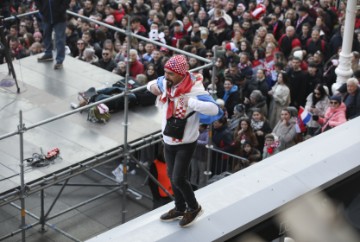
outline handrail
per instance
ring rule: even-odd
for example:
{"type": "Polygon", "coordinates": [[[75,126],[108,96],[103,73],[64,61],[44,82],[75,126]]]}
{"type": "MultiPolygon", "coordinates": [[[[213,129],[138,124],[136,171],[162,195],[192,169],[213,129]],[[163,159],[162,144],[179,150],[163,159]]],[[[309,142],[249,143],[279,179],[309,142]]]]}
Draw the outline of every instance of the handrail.
{"type": "MultiPolygon", "coordinates": [[[[174,51],[197,59],[206,63],[211,63],[211,60],[198,56],[180,49],[161,43],[142,36],[134,33],[131,33],[131,36],[133,36],[144,41],[149,42],[158,46],[164,47],[174,51]]],[[[108,28],[122,33],[126,35],[126,31],[124,30],[105,23],[103,22],[88,18],[88,17],[75,13],[71,11],[67,10],[67,13],[76,17],[77,17],[90,21],[108,28]]]]}
{"type": "Polygon", "coordinates": [[[224,151],[217,148],[214,148],[214,146],[210,146],[206,145],[206,149],[207,148],[210,150],[215,151],[222,154],[227,155],[231,157],[240,159],[241,160],[250,162],[249,161],[249,160],[243,157],[232,154],[224,151]]]}

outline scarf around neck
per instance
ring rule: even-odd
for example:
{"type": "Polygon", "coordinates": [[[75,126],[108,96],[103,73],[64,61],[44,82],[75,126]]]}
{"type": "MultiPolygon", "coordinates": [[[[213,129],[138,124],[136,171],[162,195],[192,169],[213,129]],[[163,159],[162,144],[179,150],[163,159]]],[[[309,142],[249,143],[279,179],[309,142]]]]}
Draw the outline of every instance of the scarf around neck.
{"type": "Polygon", "coordinates": [[[175,90],[173,94],[172,93],[171,87],[167,87],[166,80],[165,83],[166,87],[165,85],[166,95],[161,96],[161,102],[165,104],[167,100],[168,102],[167,113],[166,118],[168,119],[173,116],[174,112],[174,100],[182,95],[183,95],[190,92],[191,88],[193,87],[193,83],[191,79],[190,74],[187,72],[184,78],[175,88],[175,90]]]}

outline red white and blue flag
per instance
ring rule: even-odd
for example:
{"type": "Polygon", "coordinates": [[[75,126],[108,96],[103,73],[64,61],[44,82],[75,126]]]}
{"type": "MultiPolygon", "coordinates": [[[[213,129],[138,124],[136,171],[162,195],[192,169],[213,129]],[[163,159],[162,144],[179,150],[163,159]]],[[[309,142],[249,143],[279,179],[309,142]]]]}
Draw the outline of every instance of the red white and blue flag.
{"type": "Polygon", "coordinates": [[[297,133],[305,133],[306,131],[306,125],[311,119],[311,114],[304,109],[304,108],[300,106],[299,109],[297,121],[295,127],[297,133]]]}
{"type": "Polygon", "coordinates": [[[310,120],[311,120],[312,116],[309,112],[302,107],[300,105],[299,112],[299,116],[301,119],[301,120],[305,126],[310,120]]]}

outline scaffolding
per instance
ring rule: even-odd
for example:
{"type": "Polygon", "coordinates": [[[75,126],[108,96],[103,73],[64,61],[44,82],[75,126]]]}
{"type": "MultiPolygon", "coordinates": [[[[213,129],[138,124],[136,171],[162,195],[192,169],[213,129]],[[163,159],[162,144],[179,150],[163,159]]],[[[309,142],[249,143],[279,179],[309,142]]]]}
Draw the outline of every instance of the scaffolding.
{"type": "MultiPolygon", "coordinates": [[[[16,131],[4,134],[0,136],[0,140],[19,135],[20,159],[20,177],[21,183],[20,187],[14,189],[4,194],[0,195],[0,207],[8,203],[21,211],[21,223],[20,228],[0,238],[0,241],[21,233],[22,241],[26,241],[26,230],[35,226],[40,225],[42,231],[47,226],[62,234],[73,241],[80,241],[66,232],[52,225],[48,221],[70,211],[116,191],[121,190],[122,195],[122,223],[126,223],[125,219],[127,199],[134,197],[137,198],[146,195],[129,186],[127,166],[130,158],[135,161],[140,168],[169,195],[167,191],[134,156],[135,152],[158,143],[162,141],[162,135],[160,131],[149,135],[133,142],[128,143],[128,114],[129,94],[145,90],[145,86],[140,87],[130,90],[128,89],[129,73],[130,65],[127,61],[125,81],[125,89],[123,93],[111,97],[85,106],[74,110],[63,113],[28,126],[23,121],[23,114],[21,110],[19,112],[19,122],[16,131]],[[120,146],[102,153],[83,161],[81,161],[62,170],[56,171],[35,181],[25,183],[24,174],[24,133],[30,130],[88,109],[101,103],[107,102],[119,98],[124,98],[124,121],[122,125],[124,126],[124,143],[120,146]],[[90,170],[116,183],[113,185],[107,185],[115,188],[51,216],[50,213],[61,195],[65,187],[69,185],[69,179],[73,177],[81,174],[90,170]],[[119,183],[111,177],[95,169],[97,167],[112,161],[118,160],[123,159],[123,182],[119,183]],[[41,200],[41,210],[40,217],[26,210],[25,203],[26,197],[40,191],[41,200]],[[44,189],[58,184],[62,187],[47,211],[45,211],[44,204],[44,189]],[[31,224],[26,224],[26,214],[38,221],[31,224]],[[20,200],[20,206],[14,203],[15,200],[20,200]]],[[[131,32],[130,27],[130,18],[129,16],[127,29],[125,30],[107,24],[75,13],[67,10],[68,15],[90,21],[126,35],[129,40],[133,37],[146,41],[158,46],[165,47],[178,53],[200,60],[206,64],[197,68],[190,70],[192,72],[207,68],[212,67],[214,72],[217,51],[214,51],[214,58],[210,60],[144,37],[131,32]]],[[[35,11],[3,19],[8,21],[39,13],[35,11]]],[[[209,170],[211,159],[211,154],[207,161],[207,170],[206,174],[207,180],[211,173],[209,170]]],[[[209,154],[213,148],[210,137],[208,147],[209,154]]],[[[129,56],[130,49],[130,45],[127,45],[127,56],[129,56]]],[[[212,75],[212,82],[214,85],[214,75],[212,75]]]]}

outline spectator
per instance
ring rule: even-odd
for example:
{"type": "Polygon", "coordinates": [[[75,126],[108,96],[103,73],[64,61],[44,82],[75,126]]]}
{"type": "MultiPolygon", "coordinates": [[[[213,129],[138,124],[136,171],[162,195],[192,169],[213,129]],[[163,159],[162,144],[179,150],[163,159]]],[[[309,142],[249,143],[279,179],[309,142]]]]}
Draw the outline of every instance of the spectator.
{"type": "Polygon", "coordinates": [[[33,36],[35,41],[35,42],[42,43],[42,36],[41,32],[34,32],[33,36]]]}
{"type": "Polygon", "coordinates": [[[204,187],[206,184],[206,175],[203,173],[206,171],[208,152],[206,145],[208,144],[209,134],[208,125],[204,124],[200,124],[199,129],[199,138],[198,136],[196,148],[193,154],[191,164],[191,173],[190,182],[194,185],[199,188],[204,187]]]}
{"type": "Polygon", "coordinates": [[[146,43],[145,46],[145,52],[142,56],[142,62],[145,66],[149,63],[151,62],[152,58],[152,52],[153,52],[155,48],[154,44],[150,43],[146,43]]]}
{"type": "Polygon", "coordinates": [[[66,44],[69,48],[72,56],[74,57],[78,55],[77,45],[77,41],[79,38],[79,36],[76,30],[76,27],[70,22],[68,22],[66,28],[65,32],[66,38],[66,44]]]}
{"type": "Polygon", "coordinates": [[[219,91],[217,95],[223,99],[225,103],[225,107],[229,117],[230,117],[233,115],[233,111],[235,106],[238,102],[239,96],[238,90],[238,86],[234,85],[233,80],[230,76],[226,76],[224,82],[223,87],[223,92],[219,91]]]}
{"type": "Polygon", "coordinates": [[[204,45],[206,49],[210,50],[216,43],[216,41],[213,35],[213,33],[209,33],[208,29],[205,27],[200,27],[200,36],[201,40],[204,45]]]}
{"type": "Polygon", "coordinates": [[[126,75],[126,63],[124,61],[120,61],[117,63],[117,67],[113,70],[113,73],[115,73],[123,77],[127,76],[126,75]]]}
{"type": "Polygon", "coordinates": [[[327,53],[327,45],[325,41],[320,38],[320,30],[315,28],[315,29],[312,30],[311,34],[311,38],[307,40],[305,49],[307,52],[307,54],[314,55],[317,51],[321,51],[323,53],[327,53]]]}
{"type": "Polygon", "coordinates": [[[95,54],[95,53],[94,49],[90,48],[86,48],[84,51],[84,54],[82,60],[91,64],[94,64],[98,62],[99,60],[99,59],[95,54]]]}
{"type": "Polygon", "coordinates": [[[19,43],[19,39],[17,37],[11,36],[9,40],[9,46],[12,58],[16,59],[20,59],[25,57],[27,56],[25,48],[19,43]]]}
{"type": "Polygon", "coordinates": [[[301,62],[300,58],[296,57],[294,57],[291,62],[292,66],[288,72],[289,81],[288,84],[290,89],[291,103],[290,105],[299,108],[299,106],[303,106],[305,105],[306,93],[307,80],[305,78],[305,74],[302,70],[300,66],[301,62]]]}
{"type": "Polygon", "coordinates": [[[158,76],[160,76],[164,74],[164,71],[163,58],[161,55],[159,50],[155,49],[152,53],[152,61],[151,59],[150,63],[154,64],[155,68],[155,72],[156,72],[158,76]]]}
{"type": "MultiPolygon", "coordinates": [[[[317,84],[313,91],[307,97],[307,101],[305,106],[305,110],[309,112],[312,116],[317,116],[324,117],[325,113],[325,112],[329,106],[329,99],[326,91],[323,85],[319,84],[317,84]]],[[[311,120],[306,124],[307,128],[307,133],[310,137],[315,135],[315,132],[320,126],[312,117],[311,120]]]]}
{"type": "Polygon", "coordinates": [[[30,46],[29,51],[30,51],[29,54],[31,55],[35,55],[39,54],[43,52],[43,48],[41,44],[37,42],[35,42],[30,46]]]}
{"type": "Polygon", "coordinates": [[[295,145],[295,141],[296,133],[294,117],[293,118],[290,111],[288,108],[284,108],[281,112],[281,116],[279,121],[273,130],[273,134],[277,136],[279,140],[280,144],[279,145],[279,151],[282,151],[294,145],[295,145]]]}
{"type": "MultiPolygon", "coordinates": [[[[141,23],[140,18],[136,17],[131,20],[131,28],[133,33],[139,35],[144,36],[142,37],[147,37],[147,33],[146,29],[141,23]]],[[[142,0],[137,0],[140,1],[142,0]]]]}
{"type": "Polygon", "coordinates": [[[345,104],[341,101],[341,97],[339,96],[334,96],[330,97],[330,105],[327,109],[324,117],[315,116],[315,118],[313,115],[313,119],[321,124],[321,133],[340,125],[346,122],[346,108],[345,104]]]}
{"type": "MultiPolygon", "coordinates": [[[[227,121],[226,117],[223,117],[213,123],[213,132],[212,141],[215,146],[223,151],[228,152],[232,152],[233,148],[232,144],[233,144],[232,134],[228,131],[227,121]]],[[[215,158],[213,163],[212,161],[212,166],[211,170],[213,175],[217,175],[221,173],[226,170],[229,164],[227,164],[227,157],[217,152],[215,158]]]]}
{"type": "MultiPolygon", "coordinates": [[[[258,69],[256,73],[256,76],[254,80],[252,81],[256,83],[255,85],[257,85],[257,90],[261,91],[262,94],[265,98],[266,99],[268,95],[268,91],[270,90],[270,85],[272,84],[270,78],[267,76],[266,75],[265,69],[258,69]]],[[[266,113],[265,114],[266,116],[266,113]]]]}
{"type": "Polygon", "coordinates": [[[237,128],[239,124],[241,119],[244,118],[248,118],[248,116],[246,114],[246,110],[245,105],[241,104],[237,104],[234,108],[233,115],[229,121],[229,125],[228,125],[230,132],[234,132],[236,128],[237,128]]]}
{"type": "Polygon", "coordinates": [[[296,35],[299,36],[302,34],[302,26],[307,23],[311,26],[315,25],[314,24],[314,19],[308,14],[309,10],[307,6],[301,5],[298,9],[298,14],[299,16],[296,23],[296,35]]]}
{"type": "Polygon", "coordinates": [[[94,5],[92,0],[85,0],[84,2],[84,6],[83,8],[79,10],[79,14],[82,15],[87,16],[85,17],[90,17],[91,14],[92,16],[95,12],[95,10],[94,5]]]}
{"type": "Polygon", "coordinates": [[[292,26],[288,26],[286,29],[286,33],[282,35],[280,39],[279,40],[279,47],[280,51],[282,51],[286,58],[288,58],[295,47],[301,47],[301,44],[300,40],[296,37],[295,32],[295,28],[292,26]]]}
{"type": "Polygon", "coordinates": [[[262,152],[264,147],[265,137],[267,134],[271,133],[272,130],[269,123],[266,119],[264,115],[259,108],[252,108],[251,111],[251,126],[254,132],[257,139],[258,147],[259,151],[262,152]]]}
{"type": "Polygon", "coordinates": [[[106,49],[103,49],[102,53],[102,57],[97,63],[93,63],[97,66],[108,71],[112,72],[116,67],[116,63],[113,59],[113,56],[110,50],[106,49]]]}
{"type": "Polygon", "coordinates": [[[134,78],[139,74],[144,74],[144,65],[137,59],[139,59],[137,50],[135,49],[130,49],[128,61],[130,62],[130,76],[134,78]]]}
{"type": "Polygon", "coordinates": [[[267,134],[265,137],[265,139],[263,151],[263,159],[265,159],[278,153],[279,153],[278,144],[279,143],[275,141],[275,136],[272,134],[267,134]]]}
{"type": "Polygon", "coordinates": [[[81,39],[80,38],[77,42],[77,51],[78,55],[75,57],[78,59],[83,59],[84,52],[85,48],[90,48],[92,47],[88,47],[87,43],[81,39]]]}
{"type": "Polygon", "coordinates": [[[179,40],[180,40],[185,36],[183,28],[183,23],[179,20],[178,20],[174,22],[173,26],[173,30],[171,36],[171,46],[176,47],[179,40]]]}
{"type": "Polygon", "coordinates": [[[145,74],[148,80],[151,81],[157,78],[158,76],[155,70],[155,65],[153,63],[149,63],[147,66],[145,74]]]}
{"type": "Polygon", "coordinates": [[[290,90],[287,85],[287,82],[288,78],[286,73],[284,72],[280,72],[277,77],[277,81],[276,83],[268,93],[269,94],[271,98],[269,110],[269,119],[270,127],[275,127],[275,126],[278,122],[280,118],[281,111],[285,108],[290,104],[290,90]]]}
{"type": "Polygon", "coordinates": [[[241,74],[245,76],[245,78],[249,79],[249,81],[252,77],[253,73],[251,66],[251,64],[249,56],[246,52],[241,52],[240,55],[240,60],[238,66],[238,68],[241,74]]]}
{"type": "Polygon", "coordinates": [[[257,162],[261,161],[262,157],[260,151],[247,141],[245,141],[239,153],[239,156],[247,160],[245,161],[241,160],[241,162],[240,163],[238,159],[237,162],[234,162],[233,171],[234,172],[238,171],[239,170],[243,167],[247,167],[247,166],[255,164],[257,162]]]}
{"type": "Polygon", "coordinates": [[[245,143],[246,142],[250,143],[253,147],[258,147],[258,142],[255,134],[252,128],[250,119],[248,118],[241,118],[237,128],[235,130],[233,135],[234,143],[235,154],[239,154],[241,148],[245,143]]]}
{"type": "Polygon", "coordinates": [[[347,90],[344,96],[343,101],[345,103],[346,107],[346,118],[349,120],[357,117],[360,116],[360,92],[359,81],[355,78],[351,78],[346,81],[347,90]]]}
{"type": "Polygon", "coordinates": [[[256,108],[257,109],[261,110],[262,114],[263,113],[266,117],[268,113],[267,101],[266,97],[263,96],[260,90],[253,90],[250,95],[248,100],[246,98],[244,104],[246,105],[246,109],[248,110],[247,114],[250,118],[251,117],[252,109],[256,108]]]}

